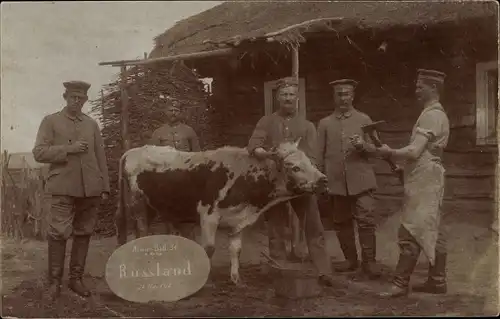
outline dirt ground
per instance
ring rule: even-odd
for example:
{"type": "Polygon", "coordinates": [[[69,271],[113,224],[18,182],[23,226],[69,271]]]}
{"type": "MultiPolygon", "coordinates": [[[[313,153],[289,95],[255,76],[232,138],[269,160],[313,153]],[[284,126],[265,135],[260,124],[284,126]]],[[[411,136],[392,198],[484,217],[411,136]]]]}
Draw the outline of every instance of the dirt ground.
{"type": "MultiPolygon", "coordinates": [[[[92,242],[85,280],[95,293],[88,301],[64,289],[59,303],[53,304],[48,302],[44,293],[44,280],[46,268],[46,243],[27,240],[21,243],[2,239],[2,317],[116,317],[221,316],[371,316],[379,315],[419,316],[462,316],[493,315],[498,314],[498,235],[488,228],[490,222],[478,216],[457,213],[445,222],[450,227],[448,269],[449,291],[445,297],[413,293],[409,298],[394,300],[383,300],[375,294],[386,286],[391,272],[397,262],[398,248],[396,243],[398,216],[392,216],[378,227],[378,258],[388,272],[380,281],[370,281],[358,274],[338,275],[339,287],[324,289],[320,297],[293,301],[275,297],[273,287],[259,252],[266,249],[266,237],[258,232],[246,233],[242,255],[242,276],[247,285],[246,289],[235,287],[229,282],[229,261],[227,249],[227,237],[221,233],[217,239],[217,250],[214,257],[212,274],[215,286],[204,288],[190,298],[173,303],[159,303],[141,304],[125,301],[113,295],[107,286],[104,276],[105,264],[115,245],[115,238],[97,239],[92,242]]],[[[328,231],[328,250],[334,262],[343,259],[335,235],[328,231]]],[[[426,260],[422,258],[412,279],[413,283],[426,277],[426,260]]],[[[71,241],[68,245],[68,253],[71,246],[71,241]]]]}

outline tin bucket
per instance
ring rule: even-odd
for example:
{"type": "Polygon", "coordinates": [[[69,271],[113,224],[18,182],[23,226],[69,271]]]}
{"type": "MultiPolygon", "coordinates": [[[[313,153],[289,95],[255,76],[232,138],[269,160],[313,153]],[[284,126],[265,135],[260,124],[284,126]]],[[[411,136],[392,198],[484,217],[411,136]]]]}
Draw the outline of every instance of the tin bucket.
{"type": "Polygon", "coordinates": [[[293,264],[287,264],[285,267],[281,268],[271,264],[269,266],[269,274],[273,280],[273,285],[275,293],[275,296],[290,299],[300,299],[316,297],[320,295],[322,290],[318,282],[318,275],[316,271],[306,268],[304,264],[298,263],[293,264]]]}

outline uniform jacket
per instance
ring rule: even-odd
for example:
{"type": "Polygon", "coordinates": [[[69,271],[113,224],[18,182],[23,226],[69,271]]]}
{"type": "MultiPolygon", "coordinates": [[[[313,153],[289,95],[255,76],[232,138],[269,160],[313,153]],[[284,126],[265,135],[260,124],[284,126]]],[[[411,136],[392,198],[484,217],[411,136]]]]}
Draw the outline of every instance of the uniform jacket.
{"type": "Polygon", "coordinates": [[[318,125],[318,166],[324,172],[328,179],[330,194],[335,195],[356,195],[368,190],[376,189],[377,185],[374,171],[372,165],[369,160],[370,154],[374,154],[376,148],[368,142],[369,138],[362,132],[362,126],[373,122],[369,116],[353,108],[343,116],[340,112],[335,112],[321,120],[318,125]],[[350,137],[356,134],[365,138],[365,146],[363,151],[356,150],[350,141],[350,137]]]}
{"type": "Polygon", "coordinates": [[[310,159],[316,165],[316,152],[317,136],[315,127],[313,123],[299,116],[296,116],[288,119],[275,112],[275,113],[262,117],[258,122],[249,141],[247,148],[251,154],[256,148],[261,147],[265,149],[269,149],[286,141],[295,141],[299,136],[301,139],[298,148],[302,150],[310,159]]]}
{"type": "Polygon", "coordinates": [[[189,126],[183,123],[179,123],[173,126],[167,123],[160,127],[154,131],[148,144],[160,146],[170,146],[175,148],[181,151],[191,152],[195,152],[200,151],[199,139],[197,135],[193,129],[189,126]]]}
{"type": "Polygon", "coordinates": [[[37,162],[50,164],[46,185],[46,191],[53,195],[64,195],[78,197],[100,196],[102,192],[110,192],[108,170],[103,141],[97,122],[85,114],[81,114],[73,118],[64,110],[45,116],[42,121],[38,130],[35,145],[32,152],[37,162]],[[88,144],[88,152],[75,154],[68,154],[67,149],[70,143],[84,139],[88,144]]]}

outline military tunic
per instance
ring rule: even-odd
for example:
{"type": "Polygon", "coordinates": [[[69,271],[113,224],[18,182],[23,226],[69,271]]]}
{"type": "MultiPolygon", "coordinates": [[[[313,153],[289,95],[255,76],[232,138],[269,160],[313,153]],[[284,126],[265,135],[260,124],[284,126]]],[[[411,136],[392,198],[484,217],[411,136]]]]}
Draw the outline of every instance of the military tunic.
{"type": "MultiPolygon", "coordinates": [[[[356,134],[360,136],[364,136],[362,126],[372,123],[369,116],[355,109],[353,109],[346,114],[335,112],[320,121],[318,125],[318,153],[319,166],[328,177],[330,194],[346,196],[359,194],[377,187],[375,174],[372,166],[366,153],[360,152],[356,150],[350,141],[350,137],[356,134]]],[[[368,152],[375,151],[374,147],[365,150],[368,152]]]]}
{"type": "Polygon", "coordinates": [[[175,148],[181,151],[191,152],[195,152],[200,151],[199,139],[197,135],[193,129],[189,126],[183,123],[178,123],[174,125],[169,124],[165,124],[153,132],[149,144],[160,146],[170,146],[175,148]]]}
{"type": "Polygon", "coordinates": [[[281,143],[287,141],[294,141],[300,137],[301,139],[299,143],[298,148],[304,152],[310,159],[314,163],[316,163],[316,141],[317,139],[316,130],[313,123],[301,117],[297,116],[288,118],[281,116],[277,113],[275,113],[262,117],[258,122],[248,144],[248,149],[251,154],[256,148],[261,147],[267,149],[277,146],[281,143]]]}
{"type": "Polygon", "coordinates": [[[363,262],[375,262],[376,246],[375,231],[376,227],[374,219],[375,205],[374,191],[377,187],[375,174],[372,165],[369,161],[370,154],[374,154],[376,149],[369,141],[368,137],[362,130],[362,126],[372,123],[369,116],[351,107],[349,111],[342,113],[337,110],[320,121],[318,127],[318,157],[320,164],[320,168],[324,170],[329,182],[329,191],[333,206],[333,225],[346,260],[353,264],[358,260],[355,238],[354,220],[357,224],[363,262]],[[352,144],[350,139],[354,134],[364,137],[365,142],[363,150],[357,150],[352,144]]]}
{"type": "Polygon", "coordinates": [[[49,226],[48,235],[54,238],[66,239],[72,235],[92,235],[97,220],[100,197],[103,192],[110,192],[108,170],[103,141],[97,122],[84,114],[73,117],[64,110],[61,111],[44,117],[39,127],[33,152],[34,157],[37,162],[50,164],[46,184],[46,191],[51,195],[51,209],[48,221],[49,226]],[[88,143],[88,148],[87,152],[75,154],[69,154],[67,150],[68,146],[77,141],[84,141],[88,143]]]}
{"type": "Polygon", "coordinates": [[[35,160],[41,163],[50,163],[46,184],[47,192],[53,195],[63,195],[77,197],[85,197],[100,196],[102,192],[110,192],[107,162],[104,149],[104,143],[97,122],[83,113],[74,118],[63,110],[45,117],[42,121],[37,134],[35,146],[33,152],[35,160]],[[71,143],[82,140],[88,143],[88,149],[87,153],[68,154],[67,148],[71,143]]]}

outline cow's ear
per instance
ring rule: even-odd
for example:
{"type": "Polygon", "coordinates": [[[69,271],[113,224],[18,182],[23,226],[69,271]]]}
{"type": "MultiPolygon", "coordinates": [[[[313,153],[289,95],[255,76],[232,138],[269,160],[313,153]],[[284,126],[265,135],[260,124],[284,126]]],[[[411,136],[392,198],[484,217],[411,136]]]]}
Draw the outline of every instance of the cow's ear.
{"type": "Polygon", "coordinates": [[[298,137],[294,142],[294,146],[298,148],[298,146],[301,140],[301,137],[298,137]]]}

